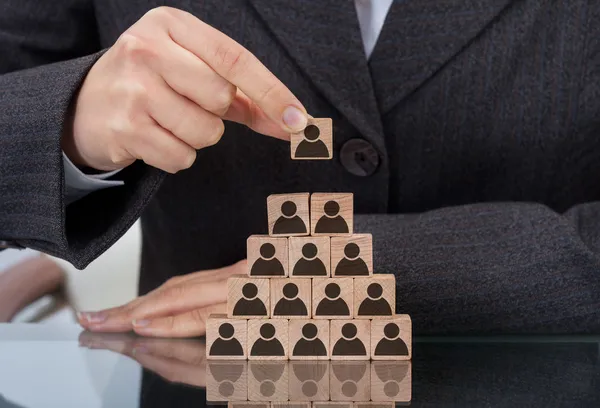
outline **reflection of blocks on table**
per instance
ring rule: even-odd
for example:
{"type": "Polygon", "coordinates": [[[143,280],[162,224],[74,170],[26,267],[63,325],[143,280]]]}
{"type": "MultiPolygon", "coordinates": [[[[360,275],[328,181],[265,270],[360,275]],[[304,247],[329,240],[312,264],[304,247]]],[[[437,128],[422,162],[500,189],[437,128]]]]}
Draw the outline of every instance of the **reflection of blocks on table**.
{"type": "Polygon", "coordinates": [[[397,315],[391,318],[372,320],[371,325],[371,358],[374,360],[410,360],[412,353],[412,323],[409,315],[397,315]]]}
{"type": "Polygon", "coordinates": [[[248,399],[251,401],[288,401],[288,365],[287,361],[250,361],[248,364],[248,399]]]}
{"type": "Polygon", "coordinates": [[[290,134],[291,159],[295,160],[325,160],[333,158],[333,127],[331,118],[309,118],[307,126],[303,131],[290,134]]]}
{"type": "Polygon", "coordinates": [[[353,406],[352,402],[336,401],[316,401],[312,403],[312,408],[353,408],[353,406]]]}
{"type": "Polygon", "coordinates": [[[394,314],[395,308],[395,295],[396,291],[395,276],[391,274],[376,274],[368,278],[354,278],[354,317],[358,319],[370,319],[389,318],[394,314]]]}
{"type": "Polygon", "coordinates": [[[288,350],[288,321],[284,319],[256,319],[252,320],[248,320],[248,328],[247,351],[249,360],[287,360],[289,355],[288,350]]]}
{"type": "Polygon", "coordinates": [[[348,319],[353,317],[353,303],[354,299],[353,286],[353,278],[340,278],[334,279],[322,278],[314,278],[312,281],[312,313],[313,319],[348,319]]]}
{"type": "Polygon", "coordinates": [[[282,401],[280,402],[272,402],[271,408],[311,408],[311,403],[309,402],[293,401],[282,401]]]}
{"type": "Polygon", "coordinates": [[[329,350],[329,321],[325,320],[303,320],[295,319],[289,321],[289,356],[290,360],[328,360],[330,355],[329,350]]]}
{"type": "Polygon", "coordinates": [[[207,363],[206,376],[206,393],[208,402],[244,401],[248,399],[248,388],[247,365],[247,361],[212,360],[207,363]]]}
{"type": "Polygon", "coordinates": [[[372,234],[355,234],[351,236],[339,237],[333,237],[331,240],[331,274],[333,277],[356,276],[371,276],[373,273],[373,259],[372,238],[372,234]]]}
{"type": "Polygon", "coordinates": [[[355,402],[354,404],[354,408],[395,408],[396,405],[394,401],[382,402],[377,402],[369,401],[367,402],[355,402]]]}
{"type": "Polygon", "coordinates": [[[262,279],[250,278],[244,275],[236,275],[228,278],[227,317],[247,318],[251,317],[264,318],[269,317],[269,279],[262,279]]]}
{"type": "Polygon", "coordinates": [[[301,319],[310,318],[311,308],[311,279],[296,278],[288,279],[283,278],[281,279],[271,279],[271,314],[272,318],[301,319]]]}
{"type": "Polygon", "coordinates": [[[330,390],[329,385],[329,361],[289,361],[290,368],[289,373],[289,396],[290,400],[299,401],[325,401],[329,399],[330,390]]]}
{"type": "Polygon", "coordinates": [[[330,237],[289,237],[289,273],[290,277],[326,277],[330,276],[330,237]]]}
{"type": "Polygon", "coordinates": [[[228,404],[228,408],[271,408],[270,403],[271,402],[266,402],[244,401],[230,401],[228,404]]]}
{"type": "Polygon", "coordinates": [[[288,274],[288,242],[287,238],[277,238],[266,235],[252,235],[247,240],[247,249],[248,275],[252,277],[286,277],[288,274]]]}
{"type": "Polygon", "coordinates": [[[267,199],[267,203],[269,231],[269,235],[274,236],[298,236],[309,235],[310,229],[309,204],[309,193],[292,193],[290,194],[280,194],[270,195],[267,199]]]}
{"type": "Polygon", "coordinates": [[[229,319],[225,314],[214,314],[209,316],[206,328],[206,337],[207,359],[245,360],[247,356],[246,350],[247,348],[247,320],[229,319]]]}
{"type": "Polygon", "coordinates": [[[310,209],[311,225],[311,235],[337,236],[350,235],[353,233],[353,193],[313,193],[310,198],[311,210],[310,209]]]}
{"type": "Polygon", "coordinates": [[[371,364],[371,401],[385,401],[408,402],[412,399],[412,374],[411,370],[412,366],[410,361],[396,361],[392,362],[386,361],[373,361],[371,364]]]}
{"type": "Polygon", "coordinates": [[[332,401],[370,401],[370,363],[367,361],[335,361],[330,363],[330,395],[332,401]]]}
{"type": "Polygon", "coordinates": [[[330,320],[330,340],[331,360],[369,360],[370,356],[370,320],[330,320]]]}

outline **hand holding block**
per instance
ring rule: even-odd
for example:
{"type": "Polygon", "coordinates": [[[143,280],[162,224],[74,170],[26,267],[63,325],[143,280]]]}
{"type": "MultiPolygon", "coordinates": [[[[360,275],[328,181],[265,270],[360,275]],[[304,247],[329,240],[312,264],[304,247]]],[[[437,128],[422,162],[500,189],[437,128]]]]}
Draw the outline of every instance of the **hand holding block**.
{"type": "Polygon", "coordinates": [[[354,281],[354,317],[357,319],[372,319],[389,318],[394,314],[395,308],[395,276],[391,274],[376,274],[369,278],[355,278],[354,281]]]}
{"type": "Polygon", "coordinates": [[[369,360],[370,356],[370,320],[330,320],[330,338],[331,360],[369,360]]]}
{"type": "Polygon", "coordinates": [[[351,235],[353,231],[353,193],[313,193],[311,196],[311,235],[316,236],[320,235],[331,236],[338,236],[351,235]]]}
{"type": "Polygon", "coordinates": [[[334,361],[330,363],[330,393],[332,401],[370,401],[370,363],[367,361],[334,361]]]}
{"type": "Polygon", "coordinates": [[[355,235],[344,237],[333,237],[331,240],[331,275],[334,277],[360,276],[371,276],[373,273],[373,265],[372,234],[353,234],[355,235]]]}
{"type": "Polygon", "coordinates": [[[206,390],[207,402],[245,401],[248,399],[247,361],[240,361],[212,360],[207,363],[206,378],[206,390]]]}
{"type": "Polygon", "coordinates": [[[228,319],[225,315],[219,314],[212,314],[207,321],[206,332],[207,359],[245,360],[247,355],[247,320],[228,319]]]}
{"type": "Polygon", "coordinates": [[[275,319],[279,318],[292,319],[303,319],[310,318],[311,314],[311,279],[296,278],[292,279],[271,279],[271,317],[275,319]]]}
{"type": "Polygon", "coordinates": [[[290,361],[289,388],[289,396],[291,401],[328,401],[330,392],[329,381],[329,361],[290,361]]]}
{"type": "Polygon", "coordinates": [[[312,313],[313,319],[349,319],[353,317],[353,305],[354,295],[352,278],[341,278],[337,279],[323,278],[314,278],[312,281],[312,313]]]}
{"type": "Polygon", "coordinates": [[[296,319],[289,321],[289,356],[290,360],[328,360],[330,355],[329,350],[329,322],[325,320],[300,320],[296,319]]]}
{"type": "Polygon", "coordinates": [[[277,238],[261,235],[252,235],[247,240],[248,275],[252,277],[284,277],[288,276],[288,256],[289,254],[287,238],[277,238]]]}
{"type": "Polygon", "coordinates": [[[391,318],[385,319],[372,320],[371,325],[371,358],[374,360],[410,360],[412,356],[412,323],[409,315],[397,315],[391,318]]]}
{"type": "Polygon", "coordinates": [[[251,401],[288,401],[288,365],[287,361],[250,361],[248,364],[248,399],[251,401]]]}
{"type": "Polygon", "coordinates": [[[293,194],[280,194],[270,195],[267,199],[267,203],[269,230],[269,235],[274,236],[302,236],[309,235],[310,229],[309,204],[309,193],[295,193],[293,194]]]}
{"type": "Polygon", "coordinates": [[[332,119],[328,118],[309,118],[307,127],[301,132],[291,134],[290,140],[291,144],[291,158],[294,160],[325,160],[333,158],[333,132],[332,119]]]}
{"type": "Polygon", "coordinates": [[[330,237],[289,237],[289,269],[291,277],[326,277],[330,276],[330,237]]]}
{"type": "Polygon", "coordinates": [[[244,275],[234,275],[228,279],[228,287],[227,314],[229,318],[247,318],[251,317],[260,318],[265,318],[269,317],[269,279],[251,279],[244,275]]]}
{"type": "Polygon", "coordinates": [[[249,360],[287,360],[289,355],[288,350],[288,321],[284,319],[257,319],[253,320],[248,320],[248,329],[247,352],[249,360]]]}
{"type": "Polygon", "coordinates": [[[412,393],[412,386],[411,361],[373,361],[371,364],[371,401],[386,401],[407,402],[411,401],[412,393]]]}

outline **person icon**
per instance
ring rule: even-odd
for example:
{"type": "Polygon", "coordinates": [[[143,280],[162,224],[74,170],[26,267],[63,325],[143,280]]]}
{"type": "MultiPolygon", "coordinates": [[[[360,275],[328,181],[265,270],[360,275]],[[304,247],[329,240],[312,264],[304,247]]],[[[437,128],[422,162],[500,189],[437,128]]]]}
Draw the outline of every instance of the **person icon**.
{"type": "Polygon", "coordinates": [[[369,270],[367,264],[360,256],[360,247],[355,243],[348,243],[344,248],[344,257],[338,264],[335,270],[335,276],[369,276],[369,270]]]}
{"type": "Polygon", "coordinates": [[[284,356],[285,352],[283,346],[279,340],[275,337],[276,333],[275,327],[270,323],[264,323],[259,329],[260,337],[253,345],[250,352],[250,356],[284,356]]]}
{"type": "Polygon", "coordinates": [[[285,276],[285,271],[283,265],[276,257],[276,250],[274,245],[270,243],[265,243],[261,245],[259,252],[260,256],[254,263],[251,268],[250,273],[251,276],[285,276]]]}
{"type": "Polygon", "coordinates": [[[367,299],[364,300],[359,307],[358,315],[365,316],[383,316],[392,315],[392,310],[389,303],[382,297],[383,293],[383,287],[378,283],[371,283],[367,289],[367,299]]]}
{"type": "Polygon", "coordinates": [[[399,337],[400,333],[399,326],[395,323],[388,323],[384,328],[384,338],[380,340],[375,349],[374,355],[379,356],[408,356],[409,354],[408,348],[405,342],[399,337]]]}
{"type": "Polygon", "coordinates": [[[210,349],[209,354],[211,356],[243,356],[244,352],[242,346],[238,340],[234,338],[235,330],[231,323],[224,323],[220,325],[218,330],[219,338],[215,340],[210,349]]]}
{"type": "Polygon", "coordinates": [[[296,284],[291,282],[284,285],[282,292],[283,296],[277,303],[275,306],[273,314],[276,316],[307,316],[308,314],[307,308],[305,304],[298,296],[298,288],[296,284]]]}
{"type": "Polygon", "coordinates": [[[325,288],[325,298],[320,301],[316,309],[315,314],[317,316],[350,316],[350,311],[348,305],[340,296],[341,291],[340,286],[336,283],[328,283],[325,288]]]}
{"type": "Polygon", "coordinates": [[[242,288],[242,298],[238,300],[234,308],[233,313],[234,316],[267,316],[267,310],[265,305],[258,297],[258,288],[254,283],[248,282],[242,288]]]}
{"type": "Polygon", "coordinates": [[[342,326],[341,332],[342,336],[335,344],[332,351],[332,355],[337,356],[366,356],[367,354],[366,349],[363,343],[360,339],[356,338],[357,334],[357,327],[352,323],[347,323],[342,326]]]}
{"type": "Polygon", "coordinates": [[[291,201],[285,201],[281,207],[281,216],[276,221],[273,228],[273,234],[302,234],[307,232],[307,228],[303,220],[297,214],[297,207],[295,203],[291,201]]]}
{"type": "Polygon", "coordinates": [[[295,153],[295,158],[329,158],[329,151],[325,143],[320,138],[320,129],[314,125],[308,125],[303,132],[304,138],[299,144],[295,153]]]}
{"type": "Polygon", "coordinates": [[[318,327],[313,323],[306,323],[302,329],[302,338],[296,344],[292,352],[292,355],[297,356],[327,356],[327,351],[325,345],[321,340],[317,338],[318,334],[318,327]]]}
{"type": "Polygon", "coordinates": [[[305,243],[302,248],[302,258],[296,262],[291,275],[298,276],[326,276],[328,275],[326,267],[322,260],[317,257],[318,253],[318,247],[313,243],[305,243]]]}
{"type": "Polygon", "coordinates": [[[324,206],[324,215],[320,218],[315,227],[315,233],[348,233],[349,229],[347,224],[343,217],[339,215],[340,209],[339,203],[335,201],[327,201],[324,206]]]}

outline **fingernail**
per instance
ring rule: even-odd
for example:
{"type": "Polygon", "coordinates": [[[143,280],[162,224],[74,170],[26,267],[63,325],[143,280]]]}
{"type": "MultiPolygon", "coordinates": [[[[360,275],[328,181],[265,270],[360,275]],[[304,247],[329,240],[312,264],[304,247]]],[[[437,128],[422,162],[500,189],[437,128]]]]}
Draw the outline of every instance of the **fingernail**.
{"type": "Polygon", "coordinates": [[[104,322],[107,318],[107,314],[103,312],[81,312],[79,313],[78,314],[78,318],[82,320],[84,320],[92,324],[96,324],[104,322]]]}
{"type": "Polygon", "coordinates": [[[150,324],[150,320],[144,319],[140,320],[133,320],[132,324],[136,327],[144,327],[149,325],[150,324]]]}
{"type": "Polygon", "coordinates": [[[292,130],[298,132],[304,129],[307,125],[307,119],[306,115],[302,111],[297,108],[293,106],[289,106],[284,110],[282,118],[284,123],[292,130]]]}

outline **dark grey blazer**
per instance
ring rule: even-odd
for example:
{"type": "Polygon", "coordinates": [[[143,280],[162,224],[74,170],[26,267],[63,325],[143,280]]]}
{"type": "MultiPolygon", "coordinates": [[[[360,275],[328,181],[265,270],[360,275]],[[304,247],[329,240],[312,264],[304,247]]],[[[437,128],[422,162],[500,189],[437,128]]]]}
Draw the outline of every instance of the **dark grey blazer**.
{"type": "Polygon", "coordinates": [[[246,236],[266,232],[265,198],[272,193],[307,191],[354,191],[357,230],[374,233],[376,272],[397,274],[397,311],[412,314],[416,333],[528,333],[600,332],[600,23],[600,3],[592,0],[410,0],[394,2],[370,62],[365,60],[353,2],[333,0],[62,0],[58,1],[4,0],[0,9],[0,97],[0,239],[49,252],[83,267],[114,243],[141,214],[144,229],[141,292],[146,293],[174,275],[228,265],[244,257],[246,236]],[[193,168],[171,177],[138,162],[123,172],[127,186],[98,192],[65,207],[60,136],[67,119],[68,106],[99,51],[107,47],[150,8],[165,4],[188,10],[249,48],[300,98],[314,116],[333,118],[335,129],[334,161],[290,161],[288,144],[257,135],[242,126],[229,124],[219,145],[201,151],[193,168]],[[352,138],[367,141],[372,150],[358,151],[350,147],[341,161],[341,150],[352,138]]]}

